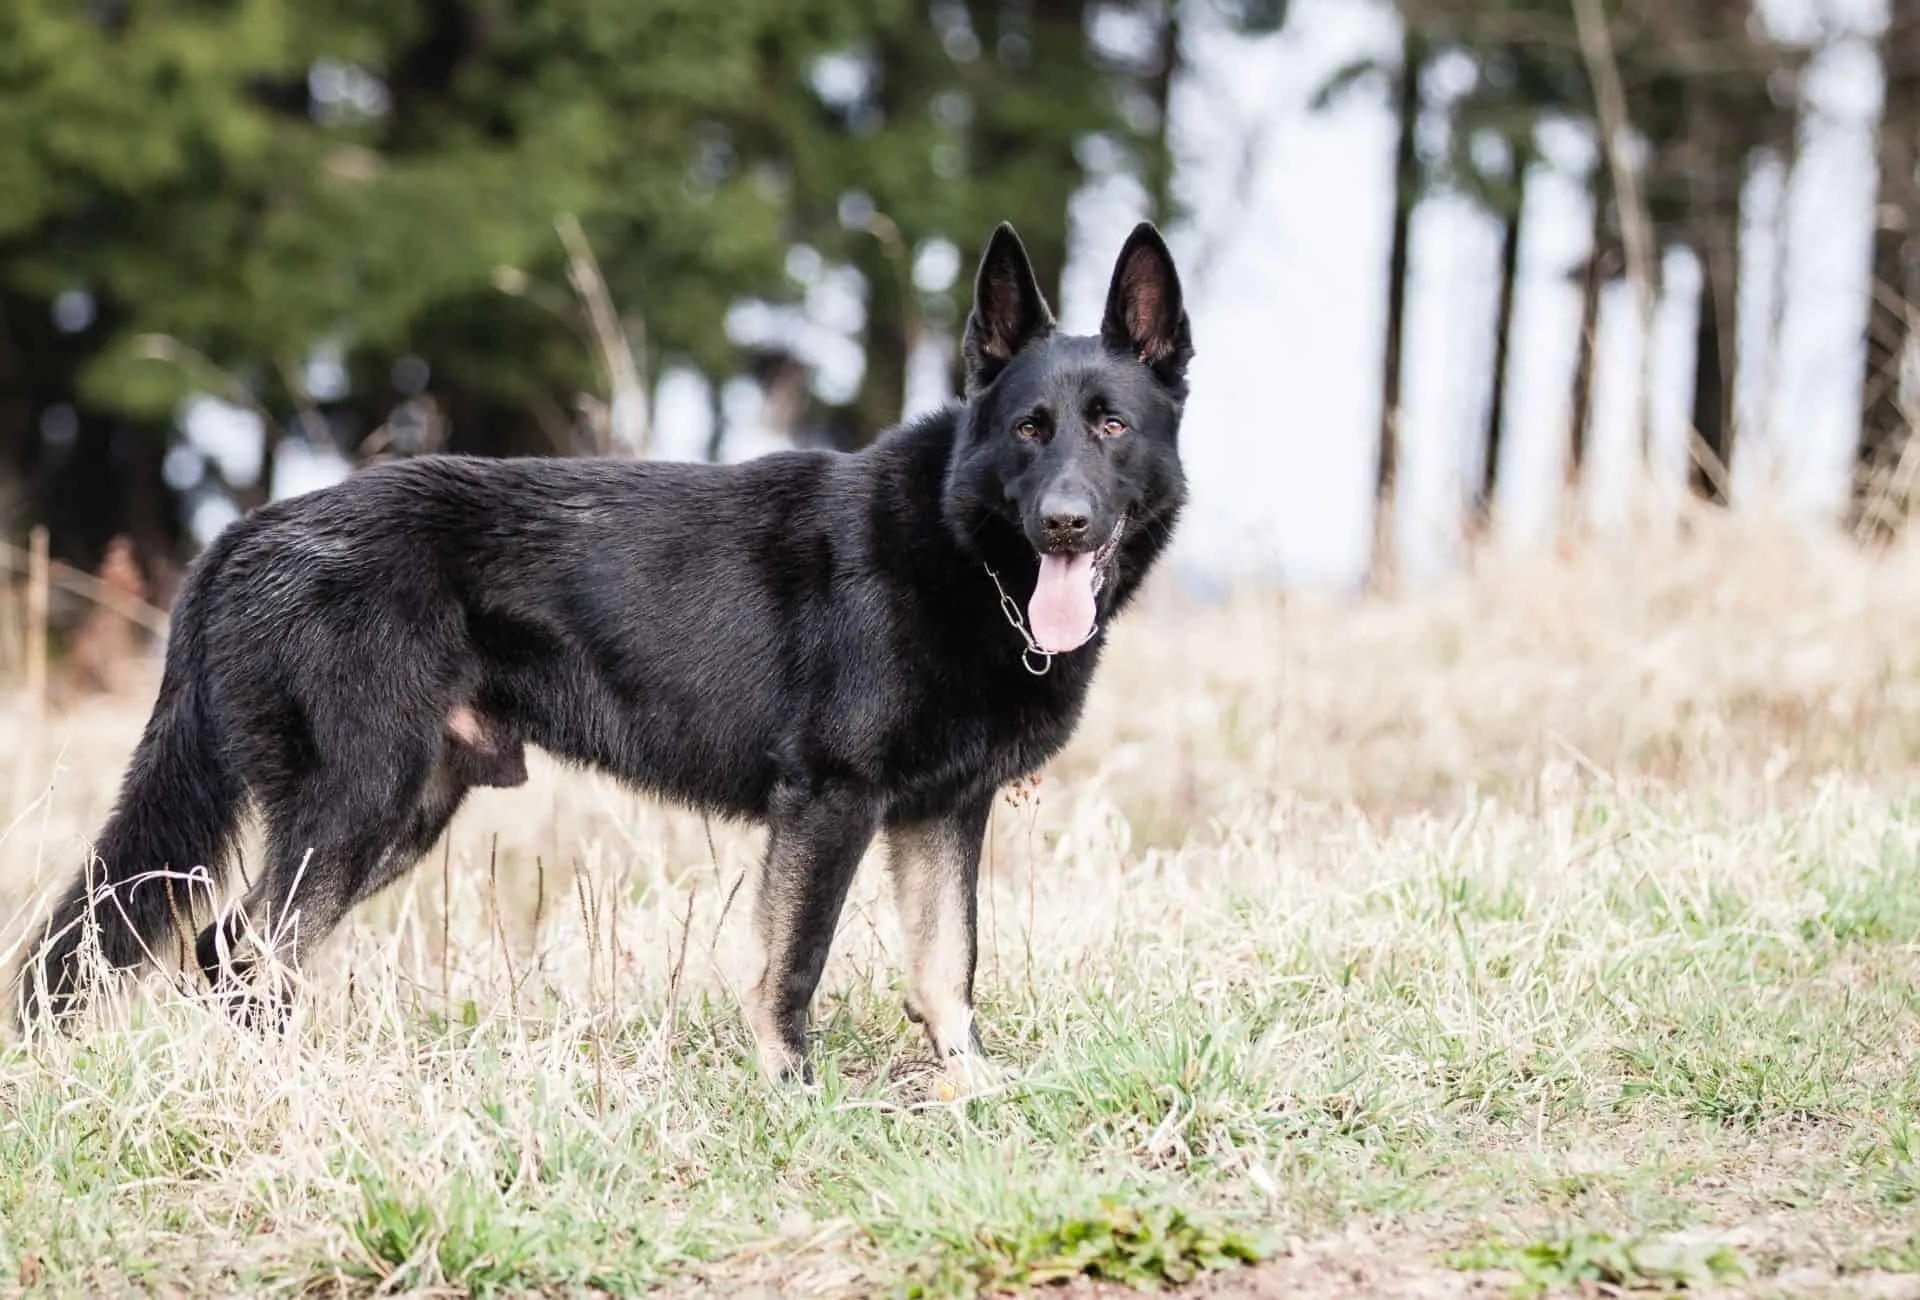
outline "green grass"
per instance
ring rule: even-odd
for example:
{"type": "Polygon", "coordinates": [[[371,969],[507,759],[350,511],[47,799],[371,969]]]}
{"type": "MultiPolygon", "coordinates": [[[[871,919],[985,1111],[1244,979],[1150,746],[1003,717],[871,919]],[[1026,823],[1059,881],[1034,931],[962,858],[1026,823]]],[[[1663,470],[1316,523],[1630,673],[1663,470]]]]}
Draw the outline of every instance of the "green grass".
{"type": "Polygon", "coordinates": [[[1692,1289],[1748,1278],[1749,1268],[1739,1255],[1725,1245],[1690,1245],[1669,1241],[1616,1238],[1608,1234],[1579,1231],[1531,1242],[1491,1241],[1453,1253],[1448,1262],[1465,1270],[1498,1270],[1516,1275],[1515,1296],[1538,1296],[1559,1288],[1604,1285],[1617,1291],[1666,1291],[1692,1289]]]}
{"type": "Polygon", "coordinates": [[[1259,1262],[1271,1249],[1240,1230],[1200,1223],[1180,1208],[1108,1196],[1092,1207],[1064,1213],[1024,1212],[1006,1226],[977,1226],[968,1231],[954,1231],[936,1244],[931,1260],[910,1271],[905,1293],[916,1299],[1038,1286],[1078,1278],[1092,1278],[1151,1290],[1192,1281],[1208,1272],[1259,1262]]]}
{"type": "Polygon", "coordinates": [[[1529,1286],[1722,1271],[1712,1232],[1775,1216],[1774,1268],[1805,1257],[1798,1237],[1841,1221],[1864,1253],[1913,1214],[1920,1079],[1912,1048],[1920,930],[1901,921],[1920,888],[1920,816],[1864,792],[1809,811],[1727,822],[1678,802],[1635,805],[1628,836],[1565,870],[1518,875],[1555,849],[1525,817],[1482,811],[1442,849],[1420,828],[1253,880],[1225,860],[1212,890],[1130,880],[1090,916],[1063,911],[1074,890],[1036,882],[1040,934],[1010,926],[982,977],[983,1021],[1016,1076],[1003,1091],[943,1103],[933,1096],[882,949],[855,918],[819,1019],[817,1092],[783,1092],[756,1077],[730,997],[715,987],[581,1003],[567,974],[523,976],[512,1001],[461,996],[448,1017],[371,921],[349,938],[355,979],[324,979],[290,1041],[253,1041],[190,1002],[143,999],[87,1037],[0,1057],[0,1275],[30,1273],[55,1290],[169,1285],[195,1291],[455,1289],[469,1294],[614,1291],[770,1276],[805,1290],[862,1285],[935,1296],[1036,1285],[1070,1275],[1161,1286],[1269,1257],[1285,1237],[1331,1233],[1358,1219],[1466,1241],[1453,1265],[1510,1270],[1529,1286]],[[1710,1235],[1692,1254],[1661,1243],[1681,1230],[1710,1235]],[[1485,1224],[1501,1224],[1506,1245],[1470,1244],[1485,1224]]]}

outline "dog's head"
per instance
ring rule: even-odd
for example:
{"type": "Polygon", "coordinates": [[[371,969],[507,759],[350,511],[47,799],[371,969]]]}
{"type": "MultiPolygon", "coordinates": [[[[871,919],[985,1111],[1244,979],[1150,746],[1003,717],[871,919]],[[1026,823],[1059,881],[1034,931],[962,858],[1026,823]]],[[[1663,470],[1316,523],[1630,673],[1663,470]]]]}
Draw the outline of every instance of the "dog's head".
{"type": "Polygon", "coordinates": [[[1179,281],[1171,255],[1153,225],[1143,222],[1130,234],[1117,259],[1098,336],[1060,335],[1018,236],[1007,223],[996,228],[981,262],[964,341],[966,406],[949,475],[947,511],[957,530],[977,545],[994,538],[1031,556],[1021,577],[1033,576],[1028,622],[1035,641],[1048,652],[1070,651],[1092,636],[1099,613],[1139,576],[1115,571],[1152,556],[1165,538],[1186,494],[1176,443],[1193,349],[1179,281]]]}

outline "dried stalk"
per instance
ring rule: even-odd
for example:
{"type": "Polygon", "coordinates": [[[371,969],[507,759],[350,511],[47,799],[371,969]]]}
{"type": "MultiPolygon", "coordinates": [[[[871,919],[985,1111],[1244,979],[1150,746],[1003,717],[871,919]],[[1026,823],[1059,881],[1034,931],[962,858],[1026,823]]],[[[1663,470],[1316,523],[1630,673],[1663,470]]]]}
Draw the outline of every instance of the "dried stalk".
{"type": "Polygon", "coordinates": [[[646,388],[636,348],[628,337],[614,306],[601,269],[577,219],[571,214],[562,214],[554,224],[568,253],[568,277],[586,309],[608,385],[610,402],[606,432],[620,452],[639,459],[648,456],[651,432],[646,388]]]}

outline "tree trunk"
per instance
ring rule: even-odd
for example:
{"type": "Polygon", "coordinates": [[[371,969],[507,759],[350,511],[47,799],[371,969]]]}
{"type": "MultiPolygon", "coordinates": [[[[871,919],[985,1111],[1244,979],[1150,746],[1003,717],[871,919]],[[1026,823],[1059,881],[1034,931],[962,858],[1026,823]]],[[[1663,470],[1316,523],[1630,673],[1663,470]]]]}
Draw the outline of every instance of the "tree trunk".
{"type": "MultiPolygon", "coordinates": [[[[179,553],[182,538],[181,513],[164,477],[164,463],[168,438],[165,428],[154,428],[128,421],[121,424],[118,435],[133,453],[124,457],[121,467],[121,506],[122,530],[131,540],[137,562],[150,580],[158,578],[179,553]]],[[[148,599],[158,599],[157,593],[149,590],[148,599]]]]}
{"type": "Polygon", "coordinates": [[[1157,112],[1154,147],[1144,171],[1150,218],[1163,229],[1175,218],[1173,183],[1175,168],[1171,136],[1171,102],[1173,83],[1181,62],[1181,0],[1167,0],[1160,33],[1158,63],[1149,87],[1157,112]]]}
{"type": "Polygon", "coordinates": [[[1425,64],[1425,44],[1409,20],[1404,27],[1402,60],[1397,95],[1398,137],[1395,150],[1394,205],[1388,265],[1388,296],[1383,349],[1382,398],[1375,475],[1377,520],[1373,565],[1376,579],[1392,566],[1389,530],[1397,473],[1397,441],[1401,404],[1401,378],[1412,218],[1422,190],[1416,142],[1422,100],[1420,83],[1425,64]]]}
{"type": "MultiPolygon", "coordinates": [[[[1781,251],[1775,253],[1764,354],[1767,391],[1760,396],[1756,410],[1767,413],[1777,408],[1781,385],[1781,357],[1790,308],[1792,260],[1781,251]]],[[[1772,145],[1779,166],[1780,184],[1770,223],[1771,244],[1775,250],[1786,250],[1790,246],[1792,217],[1791,197],[1797,188],[1801,154],[1800,121],[1797,113],[1772,145]]],[[[1793,103],[1804,103],[1805,69],[1796,69],[1790,99],[1793,103]]]]}
{"type": "Polygon", "coordinates": [[[1699,441],[1689,458],[1689,482],[1695,497],[1723,508],[1728,504],[1734,432],[1732,404],[1734,373],[1733,352],[1737,335],[1735,267],[1737,263],[1737,221],[1715,218],[1705,222],[1705,232],[1696,242],[1696,255],[1701,267],[1701,284],[1696,326],[1692,428],[1699,441]]]}
{"type": "Polygon", "coordinates": [[[257,508],[272,501],[273,486],[280,454],[283,435],[279,429],[268,426],[262,433],[262,457],[257,483],[249,494],[250,508],[257,508]]]}
{"type": "Polygon", "coordinates": [[[1722,507],[1728,505],[1734,434],[1733,401],[1738,327],[1736,314],[1741,191],[1746,160],[1736,134],[1728,131],[1721,106],[1702,87],[1693,86],[1686,101],[1692,162],[1688,170],[1687,218],[1691,243],[1701,274],[1696,320],[1695,357],[1688,482],[1695,498],[1722,507]]]}
{"type": "Polygon", "coordinates": [[[1474,521],[1477,528],[1489,527],[1496,493],[1505,432],[1507,383],[1510,364],[1512,336],[1530,154],[1523,142],[1515,142],[1512,204],[1504,217],[1500,261],[1500,281],[1496,316],[1494,352],[1481,481],[1474,500],[1474,521]]]}
{"type": "Polygon", "coordinates": [[[866,284],[866,314],[863,344],[865,371],[853,409],[855,446],[864,446],[901,420],[903,415],[908,357],[907,323],[900,280],[906,269],[895,267],[886,247],[877,239],[866,239],[856,262],[866,284]]]}
{"type": "Polygon", "coordinates": [[[1604,161],[1595,167],[1592,178],[1592,209],[1589,252],[1583,276],[1579,340],[1573,388],[1566,479],[1567,487],[1576,490],[1581,482],[1591,426],[1597,361],[1597,337],[1602,291],[1611,278],[1609,267],[1616,260],[1607,219],[1613,195],[1604,161]]]}
{"type": "Polygon", "coordinates": [[[37,521],[38,502],[34,500],[31,485],[38,460],[39,441],[28,359],[16,340],[10,318],[18,303],[0,292],[0,541],[24,535],[31,523],[37,521]]]}
{"type": "Polygon", "coordinates": [[[1902,371],[1910,343],[1908,312],[1917,299],[1914,238],[1920,235],[1920,202],[1916,201],[1915,167],[1920,160],[1920,0],[1893,0],[1881,51],[1886,77],[1885,101],[1878,136],[1878,197],[1872,251],[1872,276],[1862,400],[1863,422],[1856,460],[1852,522],[1858,531],[1883,540],[1896,531],[1907,510],[1891,483],[1909,435],[1901,389],[1902,371]]]}

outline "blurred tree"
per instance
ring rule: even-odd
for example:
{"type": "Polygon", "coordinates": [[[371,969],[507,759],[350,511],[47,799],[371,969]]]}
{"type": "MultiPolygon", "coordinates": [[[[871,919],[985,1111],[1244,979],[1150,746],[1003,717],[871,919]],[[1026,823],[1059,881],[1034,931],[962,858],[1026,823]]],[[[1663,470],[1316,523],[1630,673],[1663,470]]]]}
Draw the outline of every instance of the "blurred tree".
{"type": "Polygon", "coordinates": [[[863,379],[858,396],[824,415],[825,435],[841,445],[861,445],[901,417],[910,352],[925,325],[951,330],[964,313],[973,259],[996,221],[1011,220],[1020,231],[1048,299],[1058,308],[1068,251],[1069,202],[1089,180],[1114,173],[1134,176],[1160,201],[1169,193],[1165,105],[1171,82],[1172,11],[1153,0],[940,0],[928,3],[869,1],[860,42],[825,59],[788,109],[767,120],[755,147],[792,156],[794,237],[831,264],[852,265],[864,286],[863,379]],[[923,288],[914,282],[914,259],[936,242],[957,249],[963,272],[943,287],[923,288]]]}
{"type": "MultiPolygon", "coordinates": [[[[355,0],[304,8],[285,0],[17,0],[0,11],[0,487],[32,517],[54,520],[61,557],[92,567],[113,532],[133,531],[143,558],[176,548],[178,518],[162,468],[183,398],[207,391],[259,410],[270,433],[257,470],[232,457],[169,467],[246,507],[270,493],[282,432],[349,453],[581,451],[646,429],[646,396],[669,365],[757,380],[802,436],[856,446],[899,418],[917,340],[953,341],[979,240],[1001,218],[1017,223],[1056,306],[1068,251],[1069,205],[1089,180],[1134,180],[1152,216],[1178,220],[1171,115],[1187,34],[1208,27],[1273,32],[1289,17],[1285,0],[744,0],[718,8],[688,0],[355,0]],[[850,281],[863,301],[842,327],[865,364],[857,393],[831,392],[810,349],[778,330],[742,342],[728,317],[744,301],[784,311],[850,281]]],[[[1393,495],[1413,212],[1435,184],[1456,187],[1501,223],[1500,280],[1483,469],[1473,495],[1484,518],[1498,481],[1527,184],[1544,118],[1591,124],[1594,114],[1572,16],[1561,0],[1403,0],[1400,57],[1340,73],[1324,94],[1369,73],[1384,81],[1397,125],[1376,480],[1383,504],[1393,495]],[[1472,68],[1465,90],[1429,103],[1422,77],[1444,59],[1472,68]]],[[[1692,417],[1703,447],[1694,490],[1720,500],[1732,448],[1740,198],[1755,157],[1792,140],[1795,54],[1766,39],[1747,0],[1613,0],[1607,8],[1658,242],[1693,251],[1704,268],[1692,417]]],[[[1909,285],[1914,89],[1896,75],[1883,139],[1882,213],[1908,213],[1875,243],[1882,284],[1909,285]]],[[[1897,454],[1904,315],[1877,314],[1862,467],[1897,454]]],[[[1576,473],[1592,386],[1590,336],[1622,223],[1596,169],[1595,256],[1588,262],[1573,439],[1576,473]]],[[[1889,34],[1889,67],[1917,63],[1889,34]]]]}
{"type": "Polygon", "coordinates": [[[1314,95],[1313,106],[1323,109],[1367,82],[1385,82],[1395,124],[1386,302],[1381,353],[1379,425],[1375,449],[1374,482],[1375,519],[1368,582],[1379,589],[1390,581],[1393,568],[1393,507],[1396,496],[1404,346],[1414,213],[1433,182],[1432,170],[1418,148],[1426,103],[1422,80],[1438,52],[1430,36],[1428,16],[1413,3],[1401,4],[1400,55],[1396,64],[1368,58],[1338,69],[1314,95]]]}
{"type": "MultiPolygon", "coordinates": [[[[594,386],[595,342],[565,281],[555,216],[576,212],[602,247],[611,299],[645,313],[652,358],[680,353],[709,368],[726,364],[725,305],[744,289],[782,291],[787,224],[780,184],[729,152],[731,117],[763,111],[769,49],[795,62],[813,46],[846,39],[853,16],[839,3],[704,5],[686,0],[371,3],[309,8],[272,0],[211,6],[164,0],[105,0],[88,7],[24,0],[0,12],[0,282],[6,288],[0,444],[15,475],[31,475],[72,436],[42,433],[45,412],[72,407],[84,429],[134,420],[159,454],[170,415],[189,392],[212,390],[288,418],[299,411],[304,435],[353,443],[429,377],[458,447],[487,451],[574,448],[567,403],[594,386]],[[341,353],[350,381],[309,393],[305,364],[328,345],[341,353]]],[[[265,498],[272,446],[257,481],[237,485],[242,505],[265,498]]]]}
{"type": "MultiPolygon", "coordinates": [[[[1798,116],[1792,93],[1805,52],[1767,37],[1750,0],[1689,0],[1683,4],[1641,2],[1608,6],[1614,46],[1634,131],[1647,146],[1642,192],[1653,237],[1660,247],[1686,247],[1701,269],[1691,421],[1699,441],[1690,460],[1689,482],[1697,496],[1724,506],[1733,449],[1741,201],[1755,162],[1766,151],[1789,154],[1798,116]]],[[[1503,222],[1502,282],[1483,478],[1476,498],[1483,516],[1492,499],[1504,418],[1503,383],[1525,169],[1508,160],[1528,157],[1533,128],[1546,117],[1597,125],[1572,14],[1563,4],[1513,0],[1493,9],[1430,0],[1456,44],[1474,55],[1481,76],[1455,108],[1453,178],[1503,222]],[[1488,135],[1506,144],[1489,154],[1474,147],[1488,135]],[[1497,160],[1490,170],[1478,162],[1483,155],[1497,160]]],[[[1597,325],[1598,294],[1608,269],[1616,277],[1626,269],[1614,254],[1619,220],[1603,166],[1590,176],[1597,205],[1583,298],[1583,333],[1597,325]]],[[[1573,460],[1582,458],[1591,387],[1591,344],[1583,339],[1575,396],[1573,460]]]]}
{"type": "Polygon", "coordinates": [[[42,0],[23,0],[0,9],[0,475],[10,481],[17,513],[54,520],[61,557],[92,568],[112,532],[131,523],[145,548],[168,546],[174,539],[170,510],[156,509],[163,438],[151,418],[152,404],[117,404],[111,376],[102,384],[100,360],[112,348],[127,349],[138,308],[114,291],[113,281],[137,280],[145,247],[156,261],[173,255],[160,231],[143,230],[138,216],[161,197],[190,187],[218,158],[263,158],[273,145],[262,114],[246,110],[244,76],[282,60],[285,35],[271,4],[171,7],[101,4],[79,7],[42,0]]]}
{"type": "MultiPolygon", "coordinates": [[[[1142,152],[1140,175],[1147,217],[1165,228],[1186,216],[1176,196],[1175,176],[1184,159],[1178,156],[1171,133],[1175,85],[1190,72],[1185,36],[1193,26],[1220,27],[1243,37],[1254,38],[1275,35],[1285,27],[1291,12],[1291,0],[1162,0],[1151,63],[1146,72],[1146,102],[1150,104],[1153,133],[1142,152]]],[[[1151,7],[1142,11],[1151,18],[1151,7]]],[[[1263,123],[1254,127],[1256,136],[1263,123]]]]}
{"type": "Polygon", "coordinates": [[[1392,572],[1393,548],[1390,533],[1397,490],[1398,437],[1401,417],[1401,394],[1408,280],[1410,270],[1412,219],[1426,187],[1416,145],[1423,103],[1420,82],[1430,57],[1429,44],[1418,29],[1418,20],[1410,16],[1403,19],[1402,52],[1395,83],[1396,144],[1394,158],[1394,190],[1388,268],[1388,298],[1384,330],[1381,415],[1375,461],[1375,498],[1378,521],[1374,530],[1373,576],[1377,583],[1392,572]]]}
{"type": "MultiPolygon", "coordinates": [[[[424,362],[457,444],[469,450],[564,453],[594,449],[602,442],[571,407],[577,393],[613,400],[612,377],[629,346],[645,390],[674,359],[717,379],[739,364],[724,325],[728,306],[744,292],[787,297],[788,183],[774,158],[742,151],[738,138],[757,127],[812,54],[851,34],[849,6],[822,2],[739,4],[716,9],[682,0],[604,6],[587,0],[483,6],[438,0],[420,7],[424,19],[388,39],[391,108],[377,125],[372,143],[387,168],[447,168],[457,175],[474,152],[496,151],[510,161],[503,182],[517,188],[519,201],[493,206],[489,216],[504,217],[499,241],[468,244],[461,281],[443,287],[391,337],[363,331],[353,359],[355,418],[365,428],[405,402],[424,362]],[[591,261],[570,260],[554,225],[563,214],[578,215],[591,261]],[[588,299],[602,291],[625,328],[614,338],[595,319],[588,299]]],[[[414,237],[440,238],[430,226],[414,237]]]]}
{"type": "Polygon", "coordinates": [[[1639,6],[1623,30],[1623,78],[1635,109],[1635,128],[1651,144],[1643,193],[1657,242],[1688,249],[1700,270],[1690,424],[1697,441],[1689,461],[1689,483],[1696,497],[1725,506],[1734,451],[1739,327],[1737,282],[1741,259],[1742,200],[1756,161],[1766,153],[1788,154],[1799,117],[1793,93],[1805,51],[1770,38],[1750,0],[1690,0],[1639,6]]]}
{"type": "Polygon", "coordinates": [[[1315,98],[1323,106],[1365,80],[1387,82],[1395,121],[1392,207],[1387,272],[1387,299],[1383,330],[1380,416],[1374,474],[1378,521],[1374,537],[1373,581],[1385,582],[1393,564],[1391,522],[1396,485],[1413,219],[1421,201],[1438,185],[1454,184],[1500,215],[1503,229],[1494,372],[1487,415],[1487,445],[1482,480],[1474,492],[1475,514],[1484,520],[1497,478],[1527,169],[1534,153],[1532,134],[1537,117],[1568,92],[1553,85],[1565,54],[1551,43],[1531,44],[1514,39],[1513,29],[1530,24],[1545,0],[1510,0],[1491,6],[1452,0],[1400,0],[1401,52],[1397,65],[1366,59],[1338,70],[1315,98]],[[1423,91],[1422,79],[1441,59],[1450,57],[1470,60],[1476,73],[1473,88],[1440,109],[1449,145],[1434,156],[1422,154],[1422,124],[1435,109],[1423,91]]]}
{"type": "MultiPolygon", "coordinates": [[[[744,348],[728,333],[728,310],[745,298],[790,306],[818,283],[813,268],[853,267],[864,289],[859,393],[800,419],[832,442],[857,446],[900,417],[908,362],[922,324],[955,325],[968,277],[916,284],[916,261],[944,241],[964,264],[996,220],[1016,222],[1056,303],[1066,260],[1069,201],[1091,176],[1128,171],[1163,191],[1170,11],[1155,0],[750,0],[719,7],[690,0],[395,0],[300,7],[287,0],[98,0],[89,6],[24,0],[0,13],[0,461],[40,518],[50,511],[45,463],[98,464],[108,441],[140,485],[138,508],[94,490],[81,494],[99,519],[58,529],[61,550],[85,564],[127,516],[170,517],[159,469],[182,400],[205,391],[259,411],[268,433],[257,471],[202,464],[203,481],[245,508],[268,496],[283,435],[361,455],[447,448],[487,453],[588,450],[675,361],[718,381],[745,371],[790,390],[797,366],[778,340],[744,348]],[[585,242],[565,247],[555,222],[574,218],[585,242]]],[[[1280,0],[1237,0],[1239,22],[1279,21],[1280,0]]],[[[143,555],[174,543],[166,526],[141,537],[143,555]]]]}
{"type": "MultiPolygon", "coordinates": [[[[1563,0],[1507,0],[1493,7],[1450,0],[1420,0],[1419,9],[1435,43],[1472,61],[1474,76],[1465,90],[1447,106],[1448,146],[1439,179],[1486,211],[1500,226],[1492,357],[1478,475],[1470,489],[1470,512],[1476,532],[1489,527],[1508,431],[1508,387],[1529,186],[1534,170],[1541,165],[1540,127],[1551,120],[1591,127],[1597,115],[1572,12],[1563,0]]],[[[1611,209],[1604,167],[1597,161],[1587,180],[1593,188],[1593,244],[1583,269],[1581,332],[1573,384],[1566,474],[1569,485],[1578,483],[1584,459],[1593,352],[1611,209]]]]}
{"type": "Polygon", "coordinates": [[[1624,251],[1614,226],[1612,188],[1606,163],[1597,153],[1589,174],[1589,234],[1587,251],[1576,271],[1580,284],[1581,304],[1564,479],[1569,492],[1576,494],[1583,479],[1591,427],[1597,365],[1600,306],[1605,285],[1618,280],[1624,272],[1624,251]]]}
{"type": "Polygon", "coordinates": [[[1537,157],[1536,131],[1542,118],[1584,108],[1585,88],[1572,52],[1538,40],[1538,33],[1558,30],[1558,10],[1540,14],[1540,4],[1514,0],[1507,18],[1512,27],[1479,41],[1456,13],[1444,16],[1450,45],[1476,60],[1473,85],[1449,106],[1449,148],[1442,173],[1446,181],[1492,215],[1500,225],[1492,363],[1484,422],[1480,471],[1470,493],[1472,521],[1477,531],[1490,525],[1507,425],[1507,394],[1529,179],[1537,157]],[[1535,39],[1524,40],[1514,33],[1532,29],[1535,39]]]}
{"type": "Polygon", "coordinates": [[[1913,344],[1911,318],[1920,300],[1920,0],[1890,0],[1888,20],[1879,45],[1886,86],[1877,137],[1878,190],[1874,225],[1862,408],[1863,424],[1856,457],[1850,521],[1857,535],[1884,542],[1902,526],[1910,505],[1911,488],[1899,471],[1911,434],[1909,394],[1902,391],[1913,344]]]}
{"type": "Polygon", "coordinates": [[[1391,507],[1395,496],[1413,220],[1420,202],[1438,185],[1458,188],[1499,217],[1502,233],[1493,372],[1485,425],[1486,445],[1481,478],[1473,493],[1474,516],[1483,524],[1489,511],[1499,468],[1527,174],[1535,153],[1533,134],[1538,118],[1580,97],[1582,81],[1570,71],[1575,57],[1564,43],[1572,28],[1559,7],[1546,0],[1506,0],[1493,6],[1456,0],[1400,0],[1401,49],[1395,66],[1369,58],[1338,70],[1315,98],[1323,106],[1362,81],[1384,80],[1389,87],[1395,122],[1394,194],[1389,245],[1375,479],[1380,524],[1374,532],[1374,577],[1380,582],[1392,568],[1391,507]],[[1472,85],[1443,105],[1430,104],[1421,83],[1428,71],[1447,58],[1465,60],[1473,69],[1472,85]],[[1422,123],[1436,113],[1430,124],[1444,127],[1447,145],[1430,155],[1421,148],[1422,123]]]}
{"type": "Polygon", "coordinates": [[[926,330],[944,336],[950,354],[971,287],[971,268],[987,232],[1003,218],[1019,228],[1049,300],[1057,309],[1068,255],[1070,203],[1088,182],[1118,174],[1140,183],[1148,214],[1167,224],[1180,219],[1171,184],[1176,163],[1169,131],[1173,88],[1180,73],[1185,16],[1204,2],[1210,17],[1241,33],[1272,33],[1286,21],[1284,0],[867,0],[859,42],[824,59],[793,107],[769,120],[757,148],[793,156],[795,239],[831,265],[852,265],[866,291],[860,343],[866,367],[858,396],[817,413],[820,436],[842,446],[858,446],[901,417],[909,357],[926,330]],[[961,273],[941,287],[916,281],[916,259],[942,244],[957,252],[961,273]]]}
{"type": "MultiPolygon", "coordinates": [[[[1561,0],[1398,0],[1403,32],[1398,66],[1368,60],[1340,70],[1319,95],[1322,104],[1355,82],[1382,77],[1391,85],[1397,136],[1376,486],[1384,504],[1393,494],[1412,214],[1424,194],[1442,184],[1471,199],[1501,224],[1496,314],[1480,473],[1471,490],[1471,513],[1480,528],[1488,523],[1507,430],[1507,386],[1529,171],[1538,155],[1537,130],[1548,119],[1597,129],[1597,113],[1573,13],[1561,0]],[[1444,60],[1464,60],[1471,70],[1465,88],[1438,104],[1420,94],[1420,74],[1444,60]],[[1447,147],[1426,157],[1419,142],[1425,114],[1444,130],[1447,147]]],[[[1722,503],[1732,451],[1740,202],[1756,159],[1768,151],[1789,157],[1798,115],[1792,92],[1806,52],[1768,38],[1748,0],[1630,0],[1606,5],[1614,53],[1629,102],[1630,125],[1645,146],[1643,199],[1656,243],[1688,248],[1703,269],[1692,414],[1700,438],[1689,479],[1698,495],[1722,503]]],[[[1575,372],[1568,477],[1577,481],[1590,414],[1595,331],[1602,288],[1625,271],[1617,254],[1622,219],[1603,165],[1587,178],[1594,194],[1593,246],[1582,268],[1582,335],[1575,372]]],[[[1388,537],[1378,536],[1375,563],[1389,567],[1388,537]]]]}

